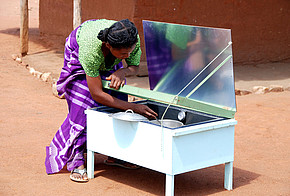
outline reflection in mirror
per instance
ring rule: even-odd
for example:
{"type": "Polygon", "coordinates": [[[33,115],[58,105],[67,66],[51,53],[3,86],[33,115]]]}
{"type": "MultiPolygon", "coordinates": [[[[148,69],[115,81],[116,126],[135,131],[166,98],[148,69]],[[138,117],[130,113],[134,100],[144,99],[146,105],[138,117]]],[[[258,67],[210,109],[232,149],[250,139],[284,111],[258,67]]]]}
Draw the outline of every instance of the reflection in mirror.
{"type": "Polygon", "coordinates": [[[231,31],[228,29],[201,27],[149,21],[143,21],[143,25],[145,42],[147,63],[150,86],[151,90],[177,95],[184,87],[188,85],[179,95],[185,97],[187,96],[191,99],[219,105],[231,108],[236,108],[233,71],[232,50],[231,41],[231,31]],[[197,90],[192,93],[193,88],[197,90]]]}

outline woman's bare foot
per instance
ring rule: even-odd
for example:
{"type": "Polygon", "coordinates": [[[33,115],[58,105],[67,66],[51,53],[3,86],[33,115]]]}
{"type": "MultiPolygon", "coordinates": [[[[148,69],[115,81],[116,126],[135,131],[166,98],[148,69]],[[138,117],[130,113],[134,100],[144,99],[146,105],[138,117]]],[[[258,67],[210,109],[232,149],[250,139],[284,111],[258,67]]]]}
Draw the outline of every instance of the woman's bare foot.
{"type": "Polygon", "coordinates": [[[84,169],[84,165],[82,165],[72,171],[70,177],[71,180],[78,182],[87,182],[88,180],[87,172],[85,168],[84,169]]]}

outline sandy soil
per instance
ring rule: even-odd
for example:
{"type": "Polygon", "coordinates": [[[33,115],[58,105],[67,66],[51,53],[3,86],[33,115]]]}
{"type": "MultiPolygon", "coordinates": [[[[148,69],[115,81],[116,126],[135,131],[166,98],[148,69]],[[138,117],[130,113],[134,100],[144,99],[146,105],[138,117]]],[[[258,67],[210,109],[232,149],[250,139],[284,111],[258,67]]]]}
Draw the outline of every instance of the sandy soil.
{"type": "MultiPolygon", "coordinates": [[[[107,166],[102,163],[103,155],[96,155],[95,178],[86,184],[78,184],[70,181],[69,174],[65,169],[54,175],[46,175],[44,166],[45,152],[45,146],[48,145],[67,114],[67,107],[65,101],[52,96],[50,84],[44,82],[30,75],[28,70],[14,62],[10,55],[19,51],[19,0],[8,1],[0,0],[0,86],[1,90],[0,99],[0,151],[1,155],[0,168],[0,195],[164,195],[165,175],[145,168],[133,171],[107,166]]],[[[175,176],[175,195],[290,195],[290,130],[289,126],[290,116],[290,91],[277,93],[270,93],[263,95],[237,96],[237,105],[238,111],[235,118],[238,122],[235,132],[234,190],[226,191],[223,187],[223,180],[224,166],[220,165],[175,176]]],[[[37,1],[29,1],[31,9],[30,54],[53,49],[49,42],[38,35],[37,22],[37,1]]],[[[47,59],[42,63],[50,63],[47,59]]],[[[267,80],[263,74],[263,79],[267,80]]]]}

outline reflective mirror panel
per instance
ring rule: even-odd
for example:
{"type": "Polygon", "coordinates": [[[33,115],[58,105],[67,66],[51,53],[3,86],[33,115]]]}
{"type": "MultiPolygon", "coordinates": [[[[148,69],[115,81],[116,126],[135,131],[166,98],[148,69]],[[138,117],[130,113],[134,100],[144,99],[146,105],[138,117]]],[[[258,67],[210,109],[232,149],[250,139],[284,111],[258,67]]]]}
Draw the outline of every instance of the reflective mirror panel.
{"type": "Polygon", "coordinates": [[[148,69],[150,86],[151,90],[162,92],[174,95],[180,94],[179,96],[186,97],[200,101],[219,105],[222,107],[236,108],[234,83],[233,66],[231,38],[231,31],[228,29],[201,27],[149,21],[143,21],[143,25],[148,69]]]}

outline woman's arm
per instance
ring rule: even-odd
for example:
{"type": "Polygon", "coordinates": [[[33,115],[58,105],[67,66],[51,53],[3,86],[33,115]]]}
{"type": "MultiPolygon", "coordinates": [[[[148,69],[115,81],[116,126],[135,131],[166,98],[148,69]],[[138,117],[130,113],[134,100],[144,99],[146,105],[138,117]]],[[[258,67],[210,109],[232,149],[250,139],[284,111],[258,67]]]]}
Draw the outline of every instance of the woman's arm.
{"type": "MultiPolygon", "coordinates": [[[[135,112],[145,116],[148,118],[152,118],[150,119],[156,118],[157,114],[147,106],[142,104],[136,104],[125,101],[118,99],[103,91],[101,76],[95,77],[91,77],[87,75],[86,77],[89,89],[92,97],[96,102],[100,103],[109,107],[112,107],[124,110],[131,109],[135,112]]],[[[117,83],[119,83],[118,80],[117,83]]],[[[125,69],[124,72],[126,71],[125,69]]]]}

